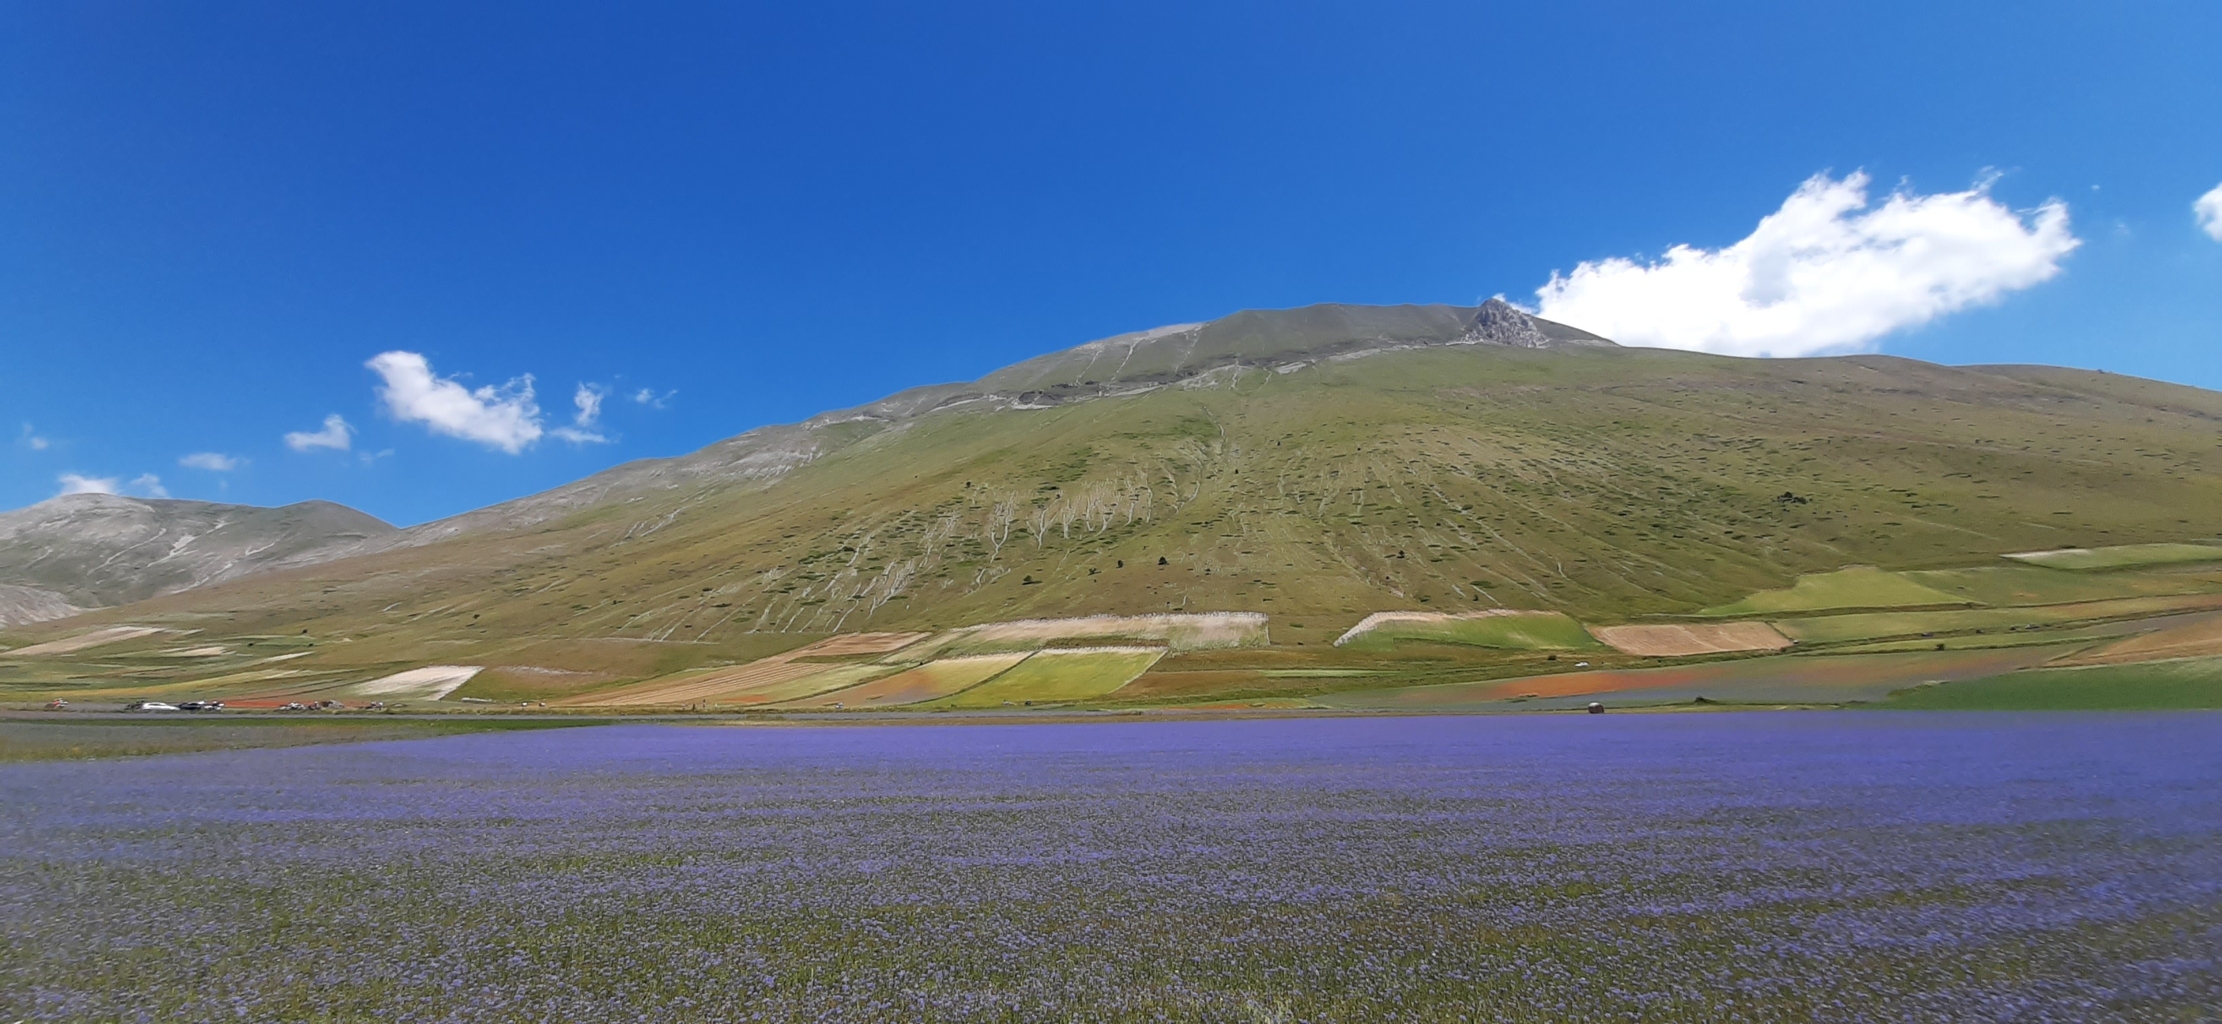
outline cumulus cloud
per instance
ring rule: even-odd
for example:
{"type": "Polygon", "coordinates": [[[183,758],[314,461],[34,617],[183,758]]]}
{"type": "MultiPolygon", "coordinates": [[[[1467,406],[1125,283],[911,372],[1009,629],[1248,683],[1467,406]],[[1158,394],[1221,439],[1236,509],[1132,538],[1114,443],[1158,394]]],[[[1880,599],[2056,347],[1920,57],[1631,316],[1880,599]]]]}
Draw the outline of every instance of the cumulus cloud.
{"type": "Polygon", "coordinates": [[[217,472],[228,472],[236,469],[244,463],[244,459],[216,452],[195,452],[179,458],[179,466],[217,472]]]}
{"type": "Polygon", "coordinates": [[[2222,184],[2218,184],[2215,188],[2200,196],[2193,204],[2194,213],[2197,223],[2207,234],[2218,242],[2222,242],[2222,184]]]}
{"type": "Polygon", "coordinates": [[[158,476],[152,473],[144,473],[131,481],[130,486],[146,496],[156,498],[169,498],[169,493],[158,476]]]}
{"type": "Polygon", "coordinates": [[[499,387],[488,385],[472,390],[452,379],[436,377],[423,354],[391,350],[374,357],[365,364],[384,379],[377,392],[391,414],[400,421],[424,423],[432,432],[477,442],[515,455],[537,440],[543,432],[539,409],[535,403],[532,376],[526,374],[499,387]]]}
{"type": "Polygon", "coordinates": [[[92,477],[74,473],[64,473],[59,475],[60,495],[89,494],[116,494],[120,492],[119,479],[114,477],[92,477]]]}
{"type": "Polygon", "coordinates": [[[582,383],[577,386],[574,396],[575,413],[573,425],[555,427],[550,433],[561,439],[575,444],[596,443],[607,443],[610,439],[595,428],[608,390],[600,385],[582,383]]]}
{"type": "Polygon", "coordinates": [[[322,429],[313,432],[295,431],[284,435],[285,444],[294,451],[305,452],[320,449],[345,451],[350,449],[353,429],[340,414],[329,414],[324,420],[322,429]]]}
{"type": "Polygon", "coordinates": [[[576,409],[575,424],[582,427],[592,426],[599,418],[606,390],[598,385],[579,383],[574,395],[574,402],[576,409]]]}
{"type": "Polygon", "coordinates": [[[1869,176],[1857,171],[1839,180],[1821,174],[1805,182],[1747,238],[1718,250],[1675,245],[1656,263],[1616,257],[1582,264],[1538,289],[1540,315],[1629,344],[1753,356],[1792,356],[1857,349],[1886,333],[2000,298],[2058,275],[2061,260],[2081,243],[2070,231],[2067,206],[2053,199],[2028,212],[2015,212],[1988,196],[1988,181],[1963,192],[1923,195],[1898,190],[1877,206],[1868,200],[1869,176]]]}

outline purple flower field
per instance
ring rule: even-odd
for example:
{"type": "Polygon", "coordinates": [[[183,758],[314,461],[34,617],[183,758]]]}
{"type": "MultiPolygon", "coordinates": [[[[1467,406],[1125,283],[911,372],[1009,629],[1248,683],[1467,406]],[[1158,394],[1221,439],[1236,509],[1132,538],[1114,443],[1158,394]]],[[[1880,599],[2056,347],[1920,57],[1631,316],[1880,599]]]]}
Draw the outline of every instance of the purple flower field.
{"type": "Polygon", "coordinates": [[[0,766],[0,1021],[1342,1021],[1593,1020],[2090,1021],[2213,1020],[2222,1006],[2222,715],[1845,713],[1340,719],[1055,725],[803,728],[616,726],[337,746],[0,766]]]}

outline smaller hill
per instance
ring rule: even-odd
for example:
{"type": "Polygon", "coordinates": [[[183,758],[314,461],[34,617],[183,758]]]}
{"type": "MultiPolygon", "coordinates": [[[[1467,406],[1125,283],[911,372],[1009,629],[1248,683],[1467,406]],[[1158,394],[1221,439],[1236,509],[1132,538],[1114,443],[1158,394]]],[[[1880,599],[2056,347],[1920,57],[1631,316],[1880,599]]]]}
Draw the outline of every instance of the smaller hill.
{"type": "Polygon", "coordinates": [[[310,564],[349,554],[365,543],[398,532],[391,525],[354,509],[326,501],[310,501],[274,508],[167,499],[145,499],[99,494],[66,495],[0,515],[0,624],[23,623],[65,617],[83,609],[128,603],[275,568],[310,564]]]}

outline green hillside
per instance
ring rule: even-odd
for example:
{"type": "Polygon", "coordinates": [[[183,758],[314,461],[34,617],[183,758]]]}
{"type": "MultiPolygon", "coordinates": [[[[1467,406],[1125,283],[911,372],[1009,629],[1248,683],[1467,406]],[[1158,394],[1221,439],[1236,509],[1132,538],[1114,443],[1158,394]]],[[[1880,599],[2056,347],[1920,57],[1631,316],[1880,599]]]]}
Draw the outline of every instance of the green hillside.
{"type": "MultiPolygon", "coordinates": [[[[685,459],[635,464],[546,495],[411,531],[411,546],[239,580],[0,636],[11,647],[120,622],[195,630],[192,641],[250,653],[226,637],[309,637],[314,647],[273,671],[322,674],[451,662],[573,673],[582,687],[757,657],[836,631],[937,629],[977,622],[1112,613],[1256,611],[1268,614],[1274,651],[1314,653],[1372,611],[1558,610],[1593,625],[1719,609],[1772,614],[1795,605],[1796,577],[1863,565],[1893,571],[1997,564],[2004,553],[2207,540],[2222,534],[2222,395],[2168,384],[2048,368],[1953,368],[1882,356],[1762,361],[1612,346],[1553,324],[1492,324],[1490,307],[1314,307],[1110,340],[1017,366],[974,385],[949,385],[725,442],[685,459]]],[[[0,662],[20,680],[175,679],[125,655],[176,643],[155,638],[61,665],[0,662]]],[[[1873,605],[1914,604],[1926,587],[1905,581],[1873,605]]]]}

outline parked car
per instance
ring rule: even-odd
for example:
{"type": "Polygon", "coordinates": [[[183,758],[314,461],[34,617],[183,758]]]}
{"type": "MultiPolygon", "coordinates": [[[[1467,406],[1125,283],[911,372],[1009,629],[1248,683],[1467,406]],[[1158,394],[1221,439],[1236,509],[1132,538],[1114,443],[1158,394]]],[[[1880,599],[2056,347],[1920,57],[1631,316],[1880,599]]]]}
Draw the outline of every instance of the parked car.
{"type": "Polygon", "coordinates": [[[305,711],[310,710],[308,705],[298,702],[289,702],[275,709],[282,712],[295,711],[305,711]]]}
{"type": "Polygon", "coordinates": [[[222,701],[187,701],[178,705],[179,709],[188,712],[215,712],[223,710],[225,706],[222,701]]]}
{"type": "Polygon", "coordinates": [[[178,706],[164,702],[147,700],[131,702],[123,710],[131,712],[176,712],[181,710],[178,706]]]}

